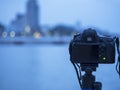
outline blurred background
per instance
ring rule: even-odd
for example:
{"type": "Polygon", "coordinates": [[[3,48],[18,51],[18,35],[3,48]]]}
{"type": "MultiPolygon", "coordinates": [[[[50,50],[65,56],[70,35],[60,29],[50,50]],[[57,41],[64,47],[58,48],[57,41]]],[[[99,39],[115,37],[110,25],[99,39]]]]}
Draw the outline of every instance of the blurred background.
{"type": "MultiPolygon", "coordinates": [[[[116,36],[120,36],[120,9],[119,11],[120,5],[120,0],[18,0],[1,0],[0,3],[0,61],[0,90],[57,90],[80,90],[77,79],[75,71],[72,65],[69,60],[69,54],[68,49],[70,40],[71,40],[73,35],[77,33],[81,33],[85,28],[91,28],[96,29],[98,33],[105,35],[116,36]]],[[[99,65],[99,67],[95,73],[97,81],[102,82],[103,86],[103,90],[120,90],[120,82],[119,78],[115,69],[115,65],[99,65]]]]}

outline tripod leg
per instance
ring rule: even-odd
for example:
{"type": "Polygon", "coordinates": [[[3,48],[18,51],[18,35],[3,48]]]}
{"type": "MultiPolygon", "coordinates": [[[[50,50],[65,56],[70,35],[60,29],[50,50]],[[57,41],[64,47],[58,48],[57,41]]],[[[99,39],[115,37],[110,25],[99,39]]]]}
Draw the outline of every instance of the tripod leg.
{"type": "Polygon", "coordinates": [[[94,85],[94,90],[102,90],[102,83],[98,82],[95,82],[94,85]]]}
{"type": "Polygon", "coordinates": [[[84,90],[94,90],[92,89],[81,89],[84,90]]]}

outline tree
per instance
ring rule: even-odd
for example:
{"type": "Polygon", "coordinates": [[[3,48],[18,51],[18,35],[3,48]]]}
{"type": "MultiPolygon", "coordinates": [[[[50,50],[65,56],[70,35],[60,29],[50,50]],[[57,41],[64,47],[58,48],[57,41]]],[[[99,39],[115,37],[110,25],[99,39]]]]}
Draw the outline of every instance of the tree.
{"type": "Polygon", "coordinates": [[[63,35],[67,36],[65,35],[71,35],[76,32],[75,28],[70,26],[60,25],[55,26],[57,27],[52,28],[52,30],[50,30],[50,32],[52,35],[65,36],[63,35]]]}
{"type": "Polygon", "coordinates": [[[1,37],[2,33],[5,29],[4,25],[0,23],[0,35],[1,37]]]}

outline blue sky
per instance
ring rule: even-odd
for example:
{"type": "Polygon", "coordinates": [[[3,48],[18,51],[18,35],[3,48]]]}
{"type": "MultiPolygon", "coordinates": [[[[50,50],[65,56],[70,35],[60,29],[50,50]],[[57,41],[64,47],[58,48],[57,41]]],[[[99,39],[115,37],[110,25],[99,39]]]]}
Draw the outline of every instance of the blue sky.
{"type": "MultiPolygon", "coordinates": [[[[120,9],[120,0],[38,0],[39,7],[41,7],[40,10],[40,20],[39,20],[42,25],[46,24],[50,25],[54,25],[64,23],[62,24],[76,25],[76,22],[80,21],[82,25],[85,26],[94,26],[103,29],[108,30],[112,32],[120,32],[120,9]]],[[[4,23],[5,24],[9,24],[11,20],[13,20],[15,17],[17,13],[25,13],[25,7],[27,0],[1,0],[0,3],[0,22],[4,23]]]]}

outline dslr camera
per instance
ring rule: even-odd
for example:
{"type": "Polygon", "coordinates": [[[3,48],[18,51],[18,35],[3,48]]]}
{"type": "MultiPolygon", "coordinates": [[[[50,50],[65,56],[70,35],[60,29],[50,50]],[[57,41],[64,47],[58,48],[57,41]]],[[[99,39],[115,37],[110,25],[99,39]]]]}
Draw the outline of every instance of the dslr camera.
{"type": "Polygon", "coordinates": [[[90,28],[85,30],[84,29],[83,33],[75,35],[74,36],[74,37],[71,41],[69,47],[70,58],[71,62],[75,63],[86,64],[110,64],[115,63],[115,42],[114,38],[112,38],[108,36],[106,36],[98,35],[96,31],[90,28]]]}

